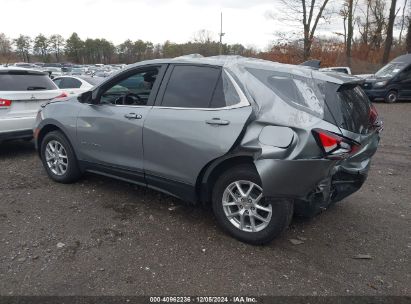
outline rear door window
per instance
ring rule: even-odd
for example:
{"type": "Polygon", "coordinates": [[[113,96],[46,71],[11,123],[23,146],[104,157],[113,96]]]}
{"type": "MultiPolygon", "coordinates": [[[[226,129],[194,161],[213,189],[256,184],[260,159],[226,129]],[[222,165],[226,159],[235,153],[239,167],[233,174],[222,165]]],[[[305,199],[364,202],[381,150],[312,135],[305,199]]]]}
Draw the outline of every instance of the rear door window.
{"type": "Polygon", "coordinates": [[[46,75],[36,74],[24,74],[0,73],[0,91],[23,91],[46,90],[55,90],[56,87],[52,80],[46,75]]]}
{"type": "MultiPolygon", "coordinates": [[[[215,92],[219,80],[221,75],[221,69],[219,68],[203,66],[198,66],[178,65],[173,67],[162,101],[162,106],[169,107],[198,108],[209,108],[215,92]]],[[[219,90],[219,97],[216,97],[215,106],[219,107],[224,104],[224,96],[221,96],[222,87],[219,90]]]]}

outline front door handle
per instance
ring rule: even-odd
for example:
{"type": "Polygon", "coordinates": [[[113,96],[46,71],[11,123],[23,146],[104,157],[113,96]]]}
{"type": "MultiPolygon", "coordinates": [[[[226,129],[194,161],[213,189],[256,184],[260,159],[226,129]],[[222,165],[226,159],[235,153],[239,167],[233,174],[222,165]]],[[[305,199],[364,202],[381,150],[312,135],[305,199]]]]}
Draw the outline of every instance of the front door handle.
{"type": "Polygon", "coordinates": [[[223,120],[219,118],[214,118],[210,120],[206,120],[206,123],[210,125],[229,125],[230,123],[231,122],[227,120],[223,120]]]}
{"type": "Polygon", "coordinates": [[[142,115],[134,113],[127,113],[129,114],[125,114],[124,117],[128,119],[142,119],[142,115]]]}

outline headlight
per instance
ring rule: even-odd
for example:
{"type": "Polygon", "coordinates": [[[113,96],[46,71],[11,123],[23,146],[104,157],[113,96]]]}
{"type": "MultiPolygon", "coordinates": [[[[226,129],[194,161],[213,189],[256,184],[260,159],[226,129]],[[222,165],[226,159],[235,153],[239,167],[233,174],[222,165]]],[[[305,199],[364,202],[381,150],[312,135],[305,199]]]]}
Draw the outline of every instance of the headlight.
{"type": "Polygon", "coordinates": [[[387,83],[387,81],[379,81],[381,82],[376,82],[374,85],[374,87],[382,87],[386,85],[387,83]]]}

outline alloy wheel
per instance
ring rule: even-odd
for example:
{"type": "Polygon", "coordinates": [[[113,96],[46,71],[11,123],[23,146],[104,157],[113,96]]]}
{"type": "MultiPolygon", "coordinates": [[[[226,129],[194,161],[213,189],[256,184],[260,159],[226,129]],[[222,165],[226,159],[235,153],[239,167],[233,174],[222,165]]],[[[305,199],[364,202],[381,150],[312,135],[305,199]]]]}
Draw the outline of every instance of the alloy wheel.
{"type": "Polygon", "coordinates": [[[52,140],[46,145],[45,156],[47,165],[53,174],[60,176],[64,175],[67,171],[68,165],[68,158],[67,153],[64,147],[61,143],[56,140],[52,140]]]}
{"type": "Polygon", "coordinates": [[[260,186],[250,181],[240,180],[241,181],[236,181],[227,186],[222,197],[222,203],[225,214],[230,223],[240,230],[247,232],[258,232],[267,227],[271,220],[272,212],[272,208],[271,204],[266,205],[263,196],[263,191],[260,186]]]}

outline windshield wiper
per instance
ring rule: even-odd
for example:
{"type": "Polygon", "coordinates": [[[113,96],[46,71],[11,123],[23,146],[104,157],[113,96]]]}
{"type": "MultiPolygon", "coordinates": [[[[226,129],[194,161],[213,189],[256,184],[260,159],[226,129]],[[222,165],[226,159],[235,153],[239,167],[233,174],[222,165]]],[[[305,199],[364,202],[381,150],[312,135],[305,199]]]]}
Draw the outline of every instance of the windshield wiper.
{"type": "Polygon", "coordinates": [[[36,86],[29,86],[31,87],[27,87],[28,92],[29,91],[36,90],[47,90],[47,89],[46,87],[36,86]]]}

